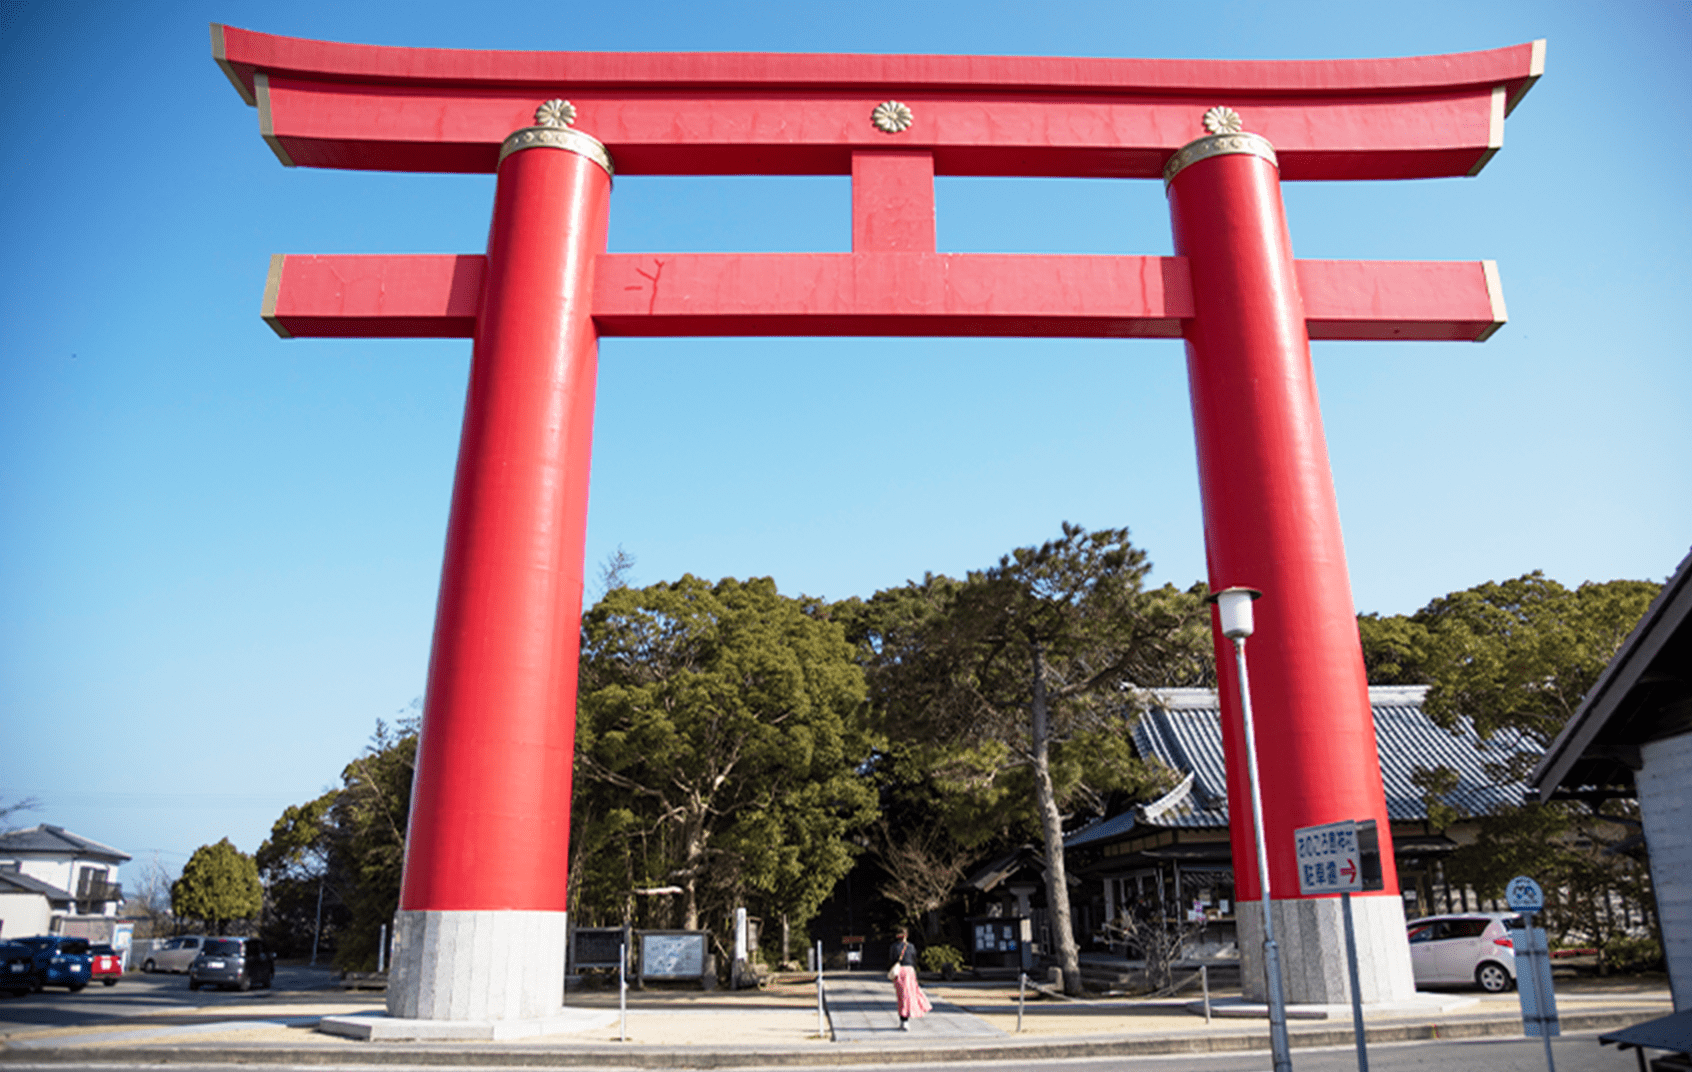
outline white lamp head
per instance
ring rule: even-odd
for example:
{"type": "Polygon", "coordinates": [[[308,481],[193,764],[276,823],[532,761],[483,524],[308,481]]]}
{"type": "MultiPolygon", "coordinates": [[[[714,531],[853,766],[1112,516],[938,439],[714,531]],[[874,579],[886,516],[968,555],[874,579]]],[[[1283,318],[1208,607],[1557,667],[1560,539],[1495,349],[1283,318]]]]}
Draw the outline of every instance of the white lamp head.
{"type": "Polygon", "coordinates": [[[1205,601],[1218,605],[1223,635],[1231,639],[1237,639],[1250,636],[1254,628],[1253,621],[1252,602],[1261,597],[1263,592],[1249,588],[1236,586],[1212,593],[1205,601]]]}

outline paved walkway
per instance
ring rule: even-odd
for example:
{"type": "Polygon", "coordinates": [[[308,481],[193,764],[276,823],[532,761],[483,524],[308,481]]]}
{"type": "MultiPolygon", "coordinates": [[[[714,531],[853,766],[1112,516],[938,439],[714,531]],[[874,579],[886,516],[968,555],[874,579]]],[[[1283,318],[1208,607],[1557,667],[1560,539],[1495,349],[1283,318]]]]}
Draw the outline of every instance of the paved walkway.
{"type": "Polygon", "coordinates": [[[834,1041],[883,1043],[907,1039],[918,1042],[930,1039],[1005,1038],[1004,1032],[954,1004],[931,994],[932,1011],[924,1017],[911,1019],[909,1032],[900,1031],[894,985],[882,976],[829,976],[825,982],[825,1002],[834,1041]]]}
{"type": "MultiPolygon", "coordinates": [[[[627,1022],[591,1030],[505,1042],[445,1043],[363,1042],[326,1035],[311,1029],[319,1015],[379,1014],[383,998],[374,994],[264,992],[202,1006],[190,1005],[68,1027],[20,1024],[0,1028],[0,1072],[10,1064],[77,1063],[132,1065],[198,1061],[359,1066],[385,1064],[511,1066],[545,1064],[559,1069],[808,1067],[923,1062],[996,1062],[1009,1069],[1036,1059],[1265,1051],[1268,1031],[1262,1020],[1205,1019],[1186,1008],[1191,995],[1152,1001],[1029,1001],[1019,1033],[1015,984],[925,981],[935,1012],[899,1032],[892,986],[877,972],[829,974],[824,984],[834,1031],[819,1028],[813,979],[791,978],[762,991],[714,992],[662,987],[630,994],[627,1022]]],[[[1370,1045],[1438,1038],[1512,1037],[1523,1040],[1517,996],[1466,994],[1462,1009],[1398,1010],[1368,1017],[1370,1045]]],[[[1621,1028],[1663,1015],[1672,1010],[1663,979],[1635,981],[1567,980],[1558,993],[1564,1035],[1621,1028]]],[[[1289,1025],[1294,1048],[1352,1045],[1348,1010],[1336,1020],[1298,1020],[1289,1025]]],[[[571,992],[571,1007],[616,1012],[616,991],[571,992]]]]}

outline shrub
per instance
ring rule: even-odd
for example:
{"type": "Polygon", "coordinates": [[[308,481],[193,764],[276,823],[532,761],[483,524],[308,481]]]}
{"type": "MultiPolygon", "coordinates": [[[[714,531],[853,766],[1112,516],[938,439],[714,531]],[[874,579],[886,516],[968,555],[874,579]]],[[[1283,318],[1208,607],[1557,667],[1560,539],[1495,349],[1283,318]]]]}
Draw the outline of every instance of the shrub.
{"type": "Polygon", "coordinates": [[[1603,946],[1600,958],[1610,970],[1625,972],[1636,972],[1662,969],[1664,962],[1663,951],[1659,943],[1651,936],[1621,936],[1612,939],[1603,946]]]}
{"type": "Polygon", "coordinates": [[[920,960],[924,969],[931,972],[941,972],[949,968],[955,970],[963,965],[964,958],[961,952],[951,945],[939,944],[928,947],[921,952],[920,960]]]}

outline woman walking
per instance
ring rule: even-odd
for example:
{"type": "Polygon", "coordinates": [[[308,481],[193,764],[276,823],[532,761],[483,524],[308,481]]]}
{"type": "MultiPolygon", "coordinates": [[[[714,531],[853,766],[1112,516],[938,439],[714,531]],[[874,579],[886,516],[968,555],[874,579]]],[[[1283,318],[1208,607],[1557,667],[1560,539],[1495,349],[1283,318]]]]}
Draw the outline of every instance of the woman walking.
{"type": "Polygon", "coordinates": [[[916,949],[909,941],[907,929],[902,927],[897,930],[895,939],[890,948],[891,966],[888,977],[894,982],[901,1031],[909,1031],[909,1020],[913,1017],[919,1018],[931,1011],[932,1006],[918,984],[916,969],[916,949]]]}

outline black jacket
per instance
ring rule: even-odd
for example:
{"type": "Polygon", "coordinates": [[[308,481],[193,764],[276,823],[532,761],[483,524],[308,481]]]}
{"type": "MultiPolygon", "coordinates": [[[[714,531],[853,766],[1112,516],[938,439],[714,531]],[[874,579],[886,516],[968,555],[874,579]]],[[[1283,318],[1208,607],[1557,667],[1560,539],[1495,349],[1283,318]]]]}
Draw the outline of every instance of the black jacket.
{"type": "Polygon", "coordinates": [[[907,941],[903,942],[897,940],[890,944],[889,953],[889,964],[903,964],[915,968],[917,964],[917,950],[914,944],[907,941]],[[903,954],[901,957],[901,946],[903,946],[903,954]]]}

